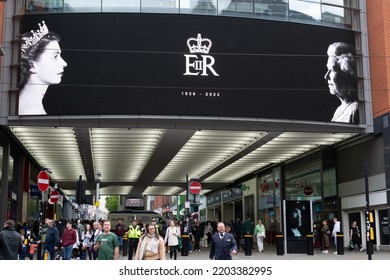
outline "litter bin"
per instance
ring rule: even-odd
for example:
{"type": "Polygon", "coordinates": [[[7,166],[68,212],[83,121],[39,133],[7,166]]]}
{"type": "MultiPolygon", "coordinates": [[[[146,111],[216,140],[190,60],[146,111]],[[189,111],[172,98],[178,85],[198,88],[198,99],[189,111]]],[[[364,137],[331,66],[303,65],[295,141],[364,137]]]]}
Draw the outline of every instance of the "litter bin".
{"type": "Polygon", "coordinates": [[[181,256],[188,256],[189,254],[189,248],[188,250],[189,242],[189,235],[190,234],[186,233],[182,235],[181,234],[182,241],[181,256]]]}
{"type": "Polygon", "coordinates": [[[252,254],[253,239],[253,235],[249,233],[245,233],[247,234],[244,234],[245,244],[245,255],[247,256],[251,256],[252,254]]]}
{"type": "Polygon", "coordinates": [[[307,250],[307,255],[314,255],[314,249],[313,238],[314,236],[312,232],[310,232],[306,234],[307,250]]]}
{"type": "Polygon", "coordinates": [[[284,255],[284,248],[283,244],[284,242],[284,238],[283,233],[277,233],[275,236],[276,243],[277,255],[284,255]]]}
{"type": "Polygon", "coordinates": [[[343,232],[336,232],[337,246],[337,255],[344,255],[344,237],[343,232]]]}
{"type": "Polygon", "coordinates": [[[122,252],[122,256],[126,256],[128,251],[128,237],[127,235],[123,235],[123,245],[122,252]]]}

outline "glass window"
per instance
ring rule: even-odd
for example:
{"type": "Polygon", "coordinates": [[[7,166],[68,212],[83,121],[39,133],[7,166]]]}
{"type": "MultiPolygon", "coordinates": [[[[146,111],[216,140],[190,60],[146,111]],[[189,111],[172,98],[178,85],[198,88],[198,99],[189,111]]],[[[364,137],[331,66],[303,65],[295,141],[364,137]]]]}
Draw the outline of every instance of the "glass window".
{"type": "Polygon", "coordinates": [[[351,0],[322,0],[322,4],[323,3],[334,5],[349,7],[351,7],[351,0]]]}
{"type": "Polygon", "coordinates": [[[340,7],[336,7],[332,6],[322,5],[322,21],[332,23],[338,25],[351,25],[351,15],[350,10],[340,7]]]}
{"type": "Polygon", "coordinates": [[[13,174],[14,164],[14,160],[12,156],[10,155],[9,159],[8,174],[8,181],[11,182],[13,181],[13,174]]]}
{"type": "Polygon", "coordinates": [[[40,13],[44,12],[45,13],[49,13],[62,12],[63,8],[63,0],[39,0],[41,1],[33,0],[27,0],[26,3],[26,12],[29,13],[33,13],[35,12],[40,13]]]}
{"type": "Polygon", "coordinates": [[[314,155],[309,157],[290,164],[285,168],[285,194],[286,200],[310,200],[314,201],[321,200],[321,161],[318,155],[314,155]]]}
{"type": "Polygon", "coordinates": [[[141,0],[141,12],[158,13],[177,13],[179,12],[179,8],[174,0],[141,0]]]}
{"type": "Polygon", "coordinates": [[[254,202],[254,197],[255,196],[251,195],[244,198],[245,216],[245,221],[248,216],[253,222],[255,214],[254,211],[255,207],[254,202]]]}
{"type": "Polygon", "coordinates": [[[290,21],[293,21],[309,23],[320,23],[321,15],[321,7],[319,3],[315,3],[298,0],[290,0],[289,3],[289,13],[290,21]]]}
{"type": "Polygon", "coordinates": [[[105,12],[140,12],[141,7],[141,3],[140,0],[104,0],[102,6],[102,11],[105,12]]]}
{"type": "Polygon", "coordinates": [[[378,210],[378,217],[379,231],[380,241],[380,245],[390,245],[390,232],[388,212],[385,208],[384,210],[378,210]]]}
{"type": "Polygon", "coordinates": [[[64,0],[64,12],[101,12],[101,7],[102,1],[100,0],[64,0]]]}
{"type": "Polygon", "coordinates": [[[215,0],[214,1],[210,0],[200,0],[196,1],[191,1],[193,2],[191,8],[190,10],[189,8],[190,13],[197,14],[216,15],[217,13],[217,4],[215,0]]]}
{"type": "Polygon", "coordinates": [[[254,0],[254,5],[255,13],[256,17],[273,19],[278,20],[286,20],[288,19],[287,15],[288,7],[287,9],[288,1],[289,0],[280,0],[276,1],[270,0],[254,0]]]}
{"type": "Polygon", "coordinates": [[[323,174],[324,196],[325,198],[337,195],[336,175],[336,171],[334,167],[330,168],[324,169],[323,174]]]}
{"type": "MultiPolygon", "coordinates": [[[[13,177],[14,159],[13,158],[10,154],[9,158],[8,169],[8,181],[12,183],[13,177]]],[[[3,149],[0,145],[0,180],[3,179],[2,169],[3,157],[3,149]]]]}
{"type": "Polygon", "coordinates": [[[253,0],[234,0],[230,1],[220,1],[217,3],[221,6],[218,7],[221,15],[231,16],[248,17],[253,17],[253,9],[254,7],[253,0]]]}

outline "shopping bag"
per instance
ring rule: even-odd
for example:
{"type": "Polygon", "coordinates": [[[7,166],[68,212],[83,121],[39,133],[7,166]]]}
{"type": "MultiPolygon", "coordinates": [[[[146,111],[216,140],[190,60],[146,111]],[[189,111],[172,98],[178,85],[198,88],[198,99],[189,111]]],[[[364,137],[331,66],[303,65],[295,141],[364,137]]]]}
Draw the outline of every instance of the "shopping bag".
{"type": "Polygon", "coordinates": [[[352,241],[352,240],[349,241],[348,250],[352,251],[352,249],[353,251],[355,246],[354,243],[352,241]]]}

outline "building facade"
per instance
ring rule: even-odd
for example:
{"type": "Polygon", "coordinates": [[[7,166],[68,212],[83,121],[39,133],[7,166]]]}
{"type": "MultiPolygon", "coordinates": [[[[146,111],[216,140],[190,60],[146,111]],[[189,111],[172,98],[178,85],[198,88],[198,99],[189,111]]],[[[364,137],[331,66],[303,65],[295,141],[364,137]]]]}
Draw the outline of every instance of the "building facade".
{"type": "MultiPolygon", "coordinates": [[[[41,127],[54,134],[62,128],[72,127],[80,146],[85,133],[92,139],[96,128],[118,128],[126,131],[141,128],[161,130],[169,129],[185,131],[192,128],[199,136],[202,130],[219,131],[259,131],[255,142],[241,148],[246,154],[241,158],[232,152],[221,170],[204,168],[201,178],[206,183],[220,176],[221,187],[207,195],[207,219],[230,221],[247,217],[263,219],[268,230],[275,232],[283,230],[283,200],[311,201],[313,223],[334,217],[341,219],[343,232],[348,232],[352,221],[365,226],[366,197],[365,169],[367,165],[370,207],[374,214],[375,242],[379,249],[389,247],[389,192],[387,162],[389,96],[387,82],[387,31],[386,16],[390,6],[383,0],[381,10],[371,1],[317,0],[193,1],[90,1],[70,0],[44,1],[20,0],[4,2],[3,39],[4,57],[2,61],[0,122],[3,126],[2,143],[2,172],[1,191],[1,219],[26,220],[31,189],[44,162],[22,138],[25,127],[37,132],[41,127]],[[61,64],[54,81],[47,83],[42,103],[44,111],[30,111],[23,98],[25,88],[32,88],[37,84],[22,85],[21,65],[23,56],[35,42],[23,43],[22,36],[31,30],[37,33],[52,31],[59,35],[61,64]],[[340,100],[331,94],[332,86],[327,85],[328,47],[338,41],[353,47],[356,65],[355,78],[352,91],[356,93],[357,118],[352,121],[334,120],[340,100]],[[272,150],[272,146],[282,142],[292,144],[281,150],[272,150]],[[229,178],[232,170],[240,169],[240,176],[229,178]],[[271,159],[260,163],[267,151],[271,159]],[[241,159],[251,162],[241,166],[241,159]],[[334,141],[332,135],[341,136],[334,141]]],[[[90,181],[94,173],[87,168],[92,160],[95,167],[100,165],[92,153],[77,161],[83,170],[83,177],[90,181]]],[[[163,174],[147,172],[148,176],[166,183],[163,174]]],[[[141,174],[136,166],[127,172],[141,174]]],[[[49,216],[62,211],[54,209],[49,216]]],[[[164,132],[156,131],[156,138],[164,132]]],[[[134,183],[133,192],[139,186],[134,183]]]]}

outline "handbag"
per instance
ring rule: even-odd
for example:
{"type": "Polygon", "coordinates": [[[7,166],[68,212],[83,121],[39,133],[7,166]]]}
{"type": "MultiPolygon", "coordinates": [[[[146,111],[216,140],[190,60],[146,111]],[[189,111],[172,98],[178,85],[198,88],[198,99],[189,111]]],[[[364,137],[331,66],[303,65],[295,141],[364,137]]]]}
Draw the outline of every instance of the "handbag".
{"type": "Polygon", "coordinates": [[[352,240],[349,241],[348,250],[352,250],[350,251],[354,250],[355,246],[352,240]]]}

